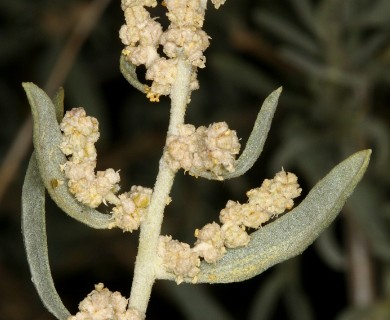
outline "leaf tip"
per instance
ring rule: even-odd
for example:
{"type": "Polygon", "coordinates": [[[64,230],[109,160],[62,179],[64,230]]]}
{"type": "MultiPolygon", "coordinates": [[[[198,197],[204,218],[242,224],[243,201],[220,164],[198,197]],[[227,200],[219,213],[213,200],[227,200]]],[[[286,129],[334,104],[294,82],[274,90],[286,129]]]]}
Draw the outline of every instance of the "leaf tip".
{"type": "Polygon", "coordinates": [[[31,82],[22,82],[22,88],[23,86],[24,90],[28,90],[30,86],[34,84],[31,82]]]}
{"type": "Polygon", "coordinates": [[[280,87],[273,91],[269,96],[269,98],[276,99],[276,100],[279,99],[280,96],[283,90],[283,86],[280,86],[280,87]]]}
{"type": "Polygon", "coordinates": [[[362,157],[363,159],[363,163],[362,167],[367,167],[371,157],[372,151],[372,149],[364,149],[366,150],[362,150],[356,153],[355,155],[358,155],[362,157]]]}

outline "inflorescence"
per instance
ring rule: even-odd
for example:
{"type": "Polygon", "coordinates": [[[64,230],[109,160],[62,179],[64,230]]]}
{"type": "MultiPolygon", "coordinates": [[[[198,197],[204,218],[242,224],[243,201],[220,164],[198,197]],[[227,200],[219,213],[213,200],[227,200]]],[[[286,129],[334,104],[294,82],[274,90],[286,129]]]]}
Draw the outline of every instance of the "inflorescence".
{"type": "MultiPolygon", "coordinates": [[[[189,94],[199,87],[197,79],[197,68],[204,68],[206,61],[203,51],[209,46],[209,37],[202,29],[208,0],[164,0],[161,4],[167,8],[166,15],[171,24],[165,29],[152,17],[146,8],[157,6],[157,0],[122,0],[121,5],[124,12],[126,22],[120,29],[119,36],[125,46],[122,52],[128,62],[135,66],[145,65],[146,69],[145,79],[150,81],[151,85],[145,87],[146,96],[152,101],[159,101],[160,96],[171,94],[172,86],[176,79],[178,61],[183,58],[191,68],[189,94]]],[[[196,283],[202,259],[208,263],[215,263],[223,257],[229,248],[245,247],[250,241],[250,229],[255,230],[271,219],[292,208],[294,199],[301,194],[296,175],[282,170],[271,180],[266,179],[260,187],[247,192],[248,201],[243,204],[229,200],[219,216],[220,225],[214,221],[195,231],[196,240],[193,247],[173,239],[169,236],[160,236],[157,255],[159,263],[170,273],[174,275],[177,283],[181,283],[187,277],[196,283]]],[[[60,148],[67,157],[67,162],[60,166],[67,180],[69,191],[82,203],[90,207],[95,208],[102,204],[112,204],[113,221],[109,227],[118,227],[126,231],[132,231],[138,229],[150,204],[153,189],[136,186],[131,187],[130,191],[118,195],[120,178],[119,172],[112,169],[95,172],[97,157],[95,144],[99,137],[98,122],[95,118],[87,116],[83,108],[76,108],[67,112],[59,127],[64,135],[60,148]]],[[[207,172],[222,180],[224,174],[234,172],[236,167],[236,157],[240,150],[240,144],[235,131],[230,129],[224,121],[196,128],[190,124],[180,124],[167,138],[163,159],[173,173],[181,169],[196,177],[207,172]]],[[[79,305],[80,312],[67,320],[101,319],[142,320],[146,316],[131,308],[126,309],[127,300],[117,292],[112,293],[100,283],[79,305]]],[[[226,0],[211,0],[217,10],[226,0]]]]}
{"type": "Polygon", "coordinates": [[[258,229],[265,223],[271,219],[292,208],[293,204],[293,199],[299,196],[302,191],[297,182],[297,177],[292,173],[286,172],[283,170],[276,174],[273,179],[266,179],[259,188],[253,189],[247,192],[248,201],[243,204],[229,200],[225,208],[221,210],[219,218],[222,225],[213,222],[200,229],[195,230],[196,241],[193,248],[186,244],[181,243],[166,236],[161,236],[158,253],[167,272],[174,274],[177,283],[181,283],[185,277],[192,278],[193,283],[197,281],[197,274],[199,273],[200,259],[202,258],[208,263],[215,263],[223,257],[226,252],[227,248],[235,248],[245,246],[250,242],[250,236],[247,229],[258,229]]]}
{"type": "Polygon", "coordinates": [[[205,172],[210,172],[221,179],[222,173],[235,171],[235,156],[239,153],[240,145],[235,131],[229,129],[225,122],[214,123],[207,128],[203,126],[196,128],[190,124],[179,125],[177,134],[172,134],[167,137],[166,148],[164,154],[164,159],[174,172],[181,168],[191,175],[196,176],[200,173],[205,172]]]}
{"type": "MultiPolygon", "coordinates": [[[[282,170],[272,179],[266,179],[260,187],[247,192],[248,201],[243,204],[229,200],[225,208],[221,210],[219,218],[221,225],[213,222],[195,231],[196,241],[193,248],[168,236],[161,236],[158,252],[162,264],[167,271],[174,274],[179,284],[186,277],[192,278],[196,283],[196,276],[199,272],[200,258],[209,263],[215,263],[223,257],[227,248],[246,246],[251,239],[247,229],[257,229],[269,220],[292,208],[294,199],[301,194],[296,175],[282,170]]],[[[81,202],[91,207],[96,207],[103,203],[110,203],[114,205],[112,212],[114,221],[109,227],[117,227],[130,232],[138,228],[150,203],[152,189],[134,185],[130,191],[118,195],[120,177],[119,172],[112,169],[95,172],[97,154],[94,144],[99,139],[98,122],[95,118],[87,116],[83,108],[76,108],[67,112],[60,126],[63,133],[63,141],[60,147],[69,160],[61,166],[67,179],[70,192],[81,202]]],[[[198,128],[188,124],[179,126],[178,135],[168,136],[164,159],[173,171],[183,169],[196,176],[200,172],[210,171],[217,176],[225,170],[232,173],[235,169],[235,156],[239,151],[240,145],[235,131],[229,129],[225,122],[211,124],[208,128],[203,126],[198,128]]]]}
{"type": "Polygon", "coordinates": [[[102,203],[106,204],[110,203],[114,205],[112,212],[114,220],[110,227],[118,227],[126,231],[132,231],[138,229],[145,211],[149,204],[152,192],[151,189],[138,186],[132,186],[130,192],[121,193],[118,197],[116,194],[120,189],[118,184],[120,180],[119,172],[113,169],[109,169],[95,172],[97,155],[94,143],[99,139],[98,123],[97,119],[87,116],[83,108],[74,108],[66,113],[64,118],[59,127],[63,133],[63,141],[60,146],[63,153],[68,157],[68,161],[64,164],[61,167],[68,181],[69,191],[82,203],[90,207],[94,208],[98,206],[102,203]]]}
{"type": "MultiPolygon", "coordinates": [[[[199,85],[197,79],[197,68],[204,68],[206,59],[203,53],[209,45],[209,37],[202,29],[207,4],[207,0],[188,0],[184,1],[172,0],[166,0],[162,3],[168,11],[166,15],[170,22],[169,27],[164,31],[162,25],[152,18],[145,7],[155,7],[158,2],[154,0],[122,0],[121,5],[124,12],[126,24],[121,27],[119,34],[121,40],[125,47],[122,52],[128,61],[135,66],[144,65],[147,69],[145,78],[153,83],[146,90],[147,97],[154,102],[158,102],[161,95],[170,95],[172,85],[176,78],[176,67],[179,57],[184,57],[187,62],[191,64],[192,70],[190,87],[191,91],[198,89],[199,85]],[[160,45],[164,55],[160,54],[160,45]]],[[[212,0],[213,5],[217,8],[225,2],[224,0],[212,0]]]]}
{"type": "Polygon", "coordinates": [[[124,298],[119,292],[112,292],[105,288],[104,287],[103,283],[96,284],[94,289],[79,305],[79,312],[74,316],[70,316],[67,320],[106,320],[110,319],[115,320],[145,320],[145,315],[133,308],[127,309],[128,299],[124,298]]]}

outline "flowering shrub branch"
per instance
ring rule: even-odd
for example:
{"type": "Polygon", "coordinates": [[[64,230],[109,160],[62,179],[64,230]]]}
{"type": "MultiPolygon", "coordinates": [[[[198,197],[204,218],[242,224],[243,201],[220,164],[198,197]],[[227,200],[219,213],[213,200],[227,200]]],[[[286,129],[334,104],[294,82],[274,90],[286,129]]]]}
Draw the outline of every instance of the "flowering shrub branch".
{"type": "MultiPolygon", "coordinates": [[[[71,109],[63,116],[63,91],[52,100],[40,89],[32,83],[23,83],[32,110],[34,125],[34,152],[26,175],[22,196],[24,241],[34,284],[44,304],[57,318],[70,320],[99,319],[137,320],[145,318],[154,282],[158,279],[169,279],[178,282],[233,282],[253,277],[271,266],[303,251],[336,216],[367,168],[371,150],[358,152],[340,164],[318,183],[300,205],[280,218],[276,218],[293,207],[294,199],[300,195],[301,189],[294,174],[282,170],[272,179],[266,179],[260,187],[247,191],[248,202],[241,204],[230,199],[220,213],[220,224],[212,222],[195,231],[195,244],[191,246],[160,234],[164,211],[171,200],[170,194],[176,174],[182,169],[192,176],[218,180],[230,179],[241,175],[251,168],[260,155],[281,93],[281,88],[274,91],[264,102],[244,150],[238,158],[241,146],[236,132],[223,122],[198,127],[185,123],[185,115],[192,91],[199,88],[197,69],[206,66],[204,51],[209,46],[209,38],[202,28],[208,0],[167,0],[163,1],[170,24],[166,30],[151,16],[147,8],[157,6],[156,0],[121,0],[126,22],[121,28],[119,34],[124,46],[120,61],[121,71],[129,83],[145,94],[150,101],[157,102],[162,94],[171,98],[170,118],[165,146],[159,164],[159,170],[153,189],[137,186],[131,187],[130,191],[119,193],[120,173],[112,168],[96,172],[97,154],[94,144],[99,139],[98,120],[85,114],[84,108],[71,109]],[[102,229],[120,228],[125,232],[140,229],[139,244],[129,300],[123,297],[118,292],[112,293],[101,283],[80,303],[78,313],[72,317],[62,304],[52,281],[47,253],[45,222],[45,187],[53,199],[67,214],[90,227],[102,229]],[[148,84],[138,82],[135,71],[139,65],[145,65],[148,84]],[[101,204],[111,206],[111,214],[100,213],[96,209],[101,204]]],[[[225,0],[211,0],[218,9],[225,0]]]]}

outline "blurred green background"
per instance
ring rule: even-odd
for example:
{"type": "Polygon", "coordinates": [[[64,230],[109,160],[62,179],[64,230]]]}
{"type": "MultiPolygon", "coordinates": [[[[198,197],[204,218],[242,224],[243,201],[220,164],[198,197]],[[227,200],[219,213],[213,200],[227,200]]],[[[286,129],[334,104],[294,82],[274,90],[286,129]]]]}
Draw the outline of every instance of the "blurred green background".
{"type": "MultiPolygon", "coordinates": [[[[218,11],[210,6],[206,13],[205,29],[212,39],[210,48],[206,51],[207,68],[199,71],[200,90],[194,92],[187,114],[187,122],[197,126],[225,120],[245,142],[263,99],[280,85],[284,88],[271,130],[260,160],[245,176],[226,182],[204,181],[179,173],[172,194],[173,202],[167,209],[162,231],[182,241],[194,243],[193,230],[218,219],[218,213],[228,200],[246,201],[245,192],[260,185],[264,178],[271,178],[281,167],[298,175],[305,193],[336,164],[354,152],[366,148],[373,148],[373,154],[368,172],[338,218],[320,238],[300,256],[281,264],[246,282],[226,285],[177,285],[162,281],[157,283],[148,310],[148,319],[265,319],[340,319],[390,319],[390,128],[390,0],[229,0],[218,11]]],[[[127,190],[132,185],[153,186],[168,124],[169,102],[167,98],[152,104],[140,93],[128,85],[119,72],[119,57],[122,47],[117,33],[124,20],[119,1],[99,0],[0,0],[0,118],[3,122],[0,128],[0,320],[44,320],[53,318],[43,307],[31,283],[20,230],[20,199],[24,173],[32,150],[30,111],[20,82],[32,81],[52,94],[61,84],[65,89],[66,108],[81,106],[100,121],[101,135],[98,145],[98,169],[112,168],[121,170],[122,189],[127,190]]],[[[93,288],[94,283],[102,282],[111,290],[128,296],[139,233],[125,234],[118,230],[100,231],[92,230],[70,219],[48,200],[47,209],[49,250],[54,280],[65,305],[75,314],[78,304],[93,288]]],[[[154,9],[153,14],[164,17],[164,9],[154,9]]]]}

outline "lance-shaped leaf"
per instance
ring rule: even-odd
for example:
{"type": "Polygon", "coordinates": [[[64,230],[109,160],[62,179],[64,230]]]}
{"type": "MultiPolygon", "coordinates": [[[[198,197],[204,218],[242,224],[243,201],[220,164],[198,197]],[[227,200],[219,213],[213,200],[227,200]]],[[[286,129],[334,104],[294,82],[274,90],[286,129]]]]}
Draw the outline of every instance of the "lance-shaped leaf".
{"type": "MultiPolygon", "coordinates": [[[[33,139],[36,157],[42,180],[51,197],[60,208],[73,218],[91,227],[98,229],[102,229],[107,228],[111,221],[111,215],[103,214],[78,202],[73,195],[69,192],[64,175],[60,168],[67,160],[65,156],[61,151],[59,147],[62,141],[62,137],[59,126],[57,122],[56,108],[51,100],[44,91],[32,83],[23,83],[32,111],[33,123],[33,139]]],[[[60,103],[61,99],[61,93],[59,93],[55,99],[60,103]]]]}
{"type": "Polygon", "coordinates": [[[277,105],[279,97],[282,91],[282,86],[269,95],[265,100],[257,116],[254,126],[246,144],[245,149],[237,160],[234,172],[226,172],[220,176],[217,176],[210,172],[195,172],[194,175],[213,180],[224,180],[238,177],[244,174],[252,167],[259,157],[261,153],[268,134],[277,105]]]}
{"type": "MultiPolygon", "coordinates": [[[[198,282],[219,283],[225,283],[242,281],[254,277],[274,265],[302,253],[335,218],[363,175],[368,166],[371,150],[365,150],[356,153],[336,166],[320,181],[316,184],[299,206],[273,222],[252,233],[250,243],[245,247],[234,249],[229,249],[225,256],[215,264],[209,264],[202,262],[201,270],[197,277],[198,282]]],[[[163,266],[158,266],[157,271],[158,278],[174,280],[174,276],[164,271],[163,266]]],[[[185,279],[190,283],[193,279],[185,279]]]]}
{"type": "Polygon", "coordinates": [[[125,79],[135,88],[142,92],[143,93],[145,93],[148,88],[148,86],[144,84],[143,84],[138,80],[136,72],[136,66],[129,62],[123,54],[121,54],[120,61],[120,70],[125,79]]]}
{"type": "Polygon", "coordinates": [[[55,288],[50,269],[48,255],[45,215],[45,188],[42,182],[34,153],[33,152],[27,171],[22,191],[22,230],[25,248],[33,282],[39,295],[45,306],[51,313],[59,319],[64,320],[68,318],[70,314],[63,304],[55,288]]]}

